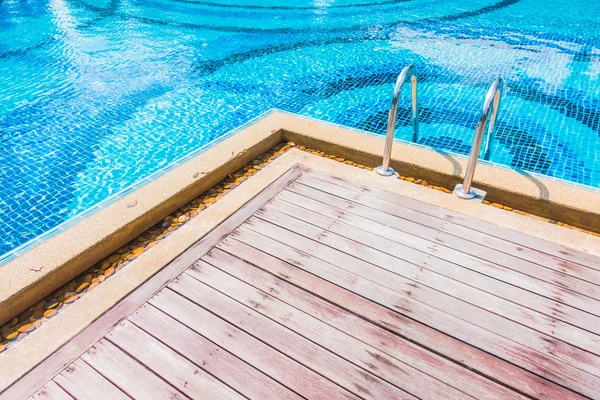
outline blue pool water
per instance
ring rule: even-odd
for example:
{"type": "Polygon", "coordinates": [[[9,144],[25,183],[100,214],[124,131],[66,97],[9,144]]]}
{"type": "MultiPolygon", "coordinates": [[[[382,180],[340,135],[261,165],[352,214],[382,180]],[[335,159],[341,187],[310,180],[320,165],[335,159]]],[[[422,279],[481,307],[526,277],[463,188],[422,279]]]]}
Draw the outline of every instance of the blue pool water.
{"type": "MultiPolygon", "coordinates": [[[[495,75],[504,76],[507,88],[491,160],[519,170],[531,171],[594,187],[600,187],[600,1],[594,0],[299,0],[285,2],[275,0],[0,0],[0,257],[43,234],[273,107],[381,134],[384,132],[393,82],[406,63],[416,64],[421,82],[421,144],[445,151],[467,154],[484,94],[495,75]]],[[[401,98],[397,138],[410,139],[409,97],[401,98]]]]}

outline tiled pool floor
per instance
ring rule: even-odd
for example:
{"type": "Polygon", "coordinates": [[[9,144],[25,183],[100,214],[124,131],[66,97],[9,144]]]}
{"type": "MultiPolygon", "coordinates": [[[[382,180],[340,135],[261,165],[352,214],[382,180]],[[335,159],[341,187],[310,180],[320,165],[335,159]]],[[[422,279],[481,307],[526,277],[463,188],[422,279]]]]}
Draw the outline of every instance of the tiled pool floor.
{"type": "MultiPolygon", "coordinates": [[[[270,0],[248,2],[179,0],[94,0],[10,0],[0,3],[0,87],[0,139],[0,256],[86,210],[270,109],[277,108],[377,133],[384,133],[393,81],[404,64],[415,63],[420,80],[421,132],[418,143],[465,155],[470,145],[479,108],[488,85],[496,75],[504,76],[507,84],[492,161],[527,171],[532,171],[591,186],[600,187],[600,83],[600,40],[599,3],[591,0],[456,0],[441,2],[426,0],[402,1],[301,1],[289,6],[270,0]]],[[[399,112],[397,138],[410,139],[408,96],[402,96],[399,112]]]]}

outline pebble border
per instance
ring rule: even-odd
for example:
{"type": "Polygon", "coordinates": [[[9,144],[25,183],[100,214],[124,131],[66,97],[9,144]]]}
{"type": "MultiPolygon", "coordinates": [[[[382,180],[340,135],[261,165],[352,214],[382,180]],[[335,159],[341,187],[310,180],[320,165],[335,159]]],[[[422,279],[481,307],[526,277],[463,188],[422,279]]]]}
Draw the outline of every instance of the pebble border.
{"type": "MultiPolygon", "coordinates": [[[[46,321],[56,316],[62,310],[72,304],[115,274],[139,256],[188,222],[275,159],[293,147],[314,155],[331,159],[355,167],[372,171],[373,167],[366,166],[331,154],[297,145],[291,142],[278,145],[230,175],[175,212],[164,219],[133,240],[50,294],[43,300],[13,318],[0,328],[0,354],[38,328],[46,321]]],[[[484,200],[483,204],[507,211],[539,219],[546,222],[600,237],[599,233],[592,232],[571,226],[561,222],[541,217],[494,202],[484,200]]],[[[433,185],[422,179],[400,175],[401,180],[450,194],[452,190],[446,187],[433,185]]]]}

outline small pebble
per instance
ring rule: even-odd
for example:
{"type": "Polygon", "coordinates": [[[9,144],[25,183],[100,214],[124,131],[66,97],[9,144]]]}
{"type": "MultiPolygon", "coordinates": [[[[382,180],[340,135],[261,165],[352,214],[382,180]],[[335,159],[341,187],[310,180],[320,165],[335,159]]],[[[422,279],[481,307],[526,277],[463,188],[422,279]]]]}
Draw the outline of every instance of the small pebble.
{"type": "Polygon", "coordinates": [[[76,289],[76,293],[80,293],[86,289],[90,284],[86,282],[84,282],[76,289]]]}
{"type": "Polygon", "coordinates": [[[25,324],[17,329],[18,332],[21,333],[28,333],[34,330],[36,328],[32,325],[34,324],[25,324]]]}
{"type": "Polygon", "coordinates": [[[15,330],[15,331],[12,332],[6,335],[5,334],[5,339],[9,341],[15,339],[19,334],[19,332],[15,330]]]}
{"type": "Polygon", "coordinates": [[[47,304],[44,308],[47,310],[57,308],[59,304],[59,302],[55,301],[54,301],[47,303],[47,304]]]}

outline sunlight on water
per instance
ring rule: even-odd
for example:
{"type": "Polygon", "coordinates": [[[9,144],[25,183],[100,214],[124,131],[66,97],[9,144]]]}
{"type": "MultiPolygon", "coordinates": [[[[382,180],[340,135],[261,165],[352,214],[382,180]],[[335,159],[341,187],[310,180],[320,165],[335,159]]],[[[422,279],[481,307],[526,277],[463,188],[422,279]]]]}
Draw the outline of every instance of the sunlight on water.
{"type": "MultiPolygon", "coordinates": [[[[275,0],[5,0],[0,3],[0,228],[0,255],[18,247],[270,109],[277,108],[377,133],[384,133],[393,83],[404,64],[415,63],[421,84],[421,144],[461,154],[468,152],[484,93],[495,76],[505,77],[507,89],[500,118],[492,160],[513,168],[532,171],[594,187],[600,187],[600,2],[589,0],[304,0],[285,3],[275,0]]],[[[410,99],[404,95],[400,102],[397,137],[410,139],[410,99]]]]}

